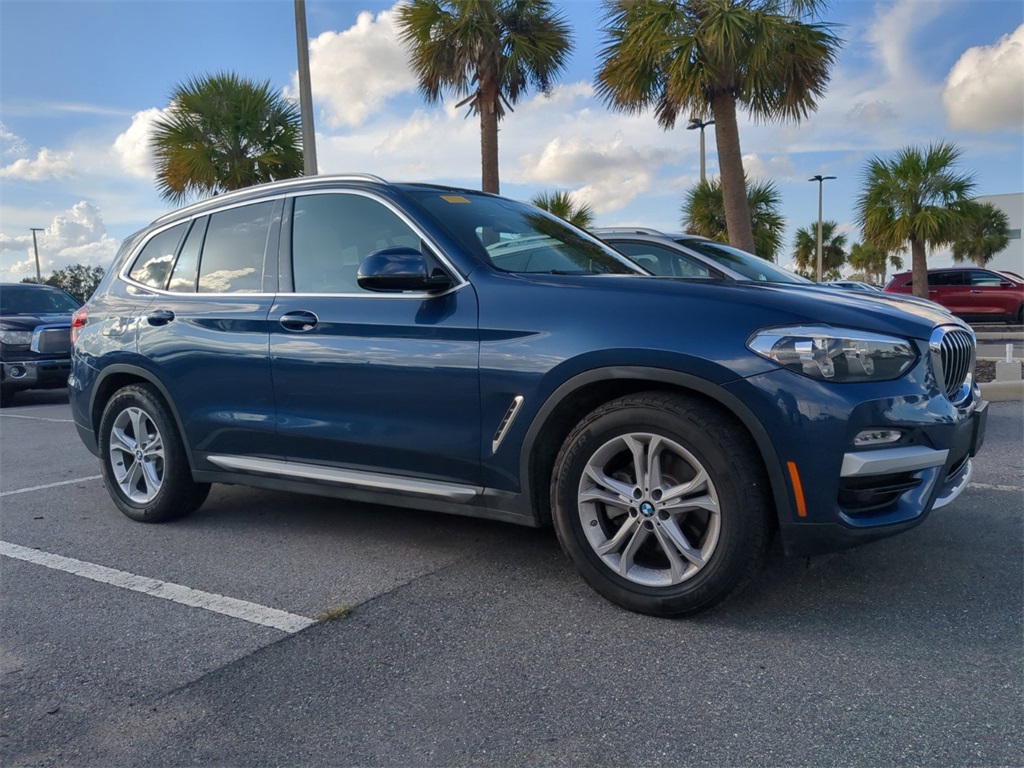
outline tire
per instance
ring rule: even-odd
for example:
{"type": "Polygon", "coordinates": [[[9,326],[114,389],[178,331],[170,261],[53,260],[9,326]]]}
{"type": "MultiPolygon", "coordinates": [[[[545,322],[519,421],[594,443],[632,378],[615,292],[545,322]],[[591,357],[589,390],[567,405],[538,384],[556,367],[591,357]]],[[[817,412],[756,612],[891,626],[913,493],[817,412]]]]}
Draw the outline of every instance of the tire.
{"type": "Polygon", "coordinates": [[[4,408],[12,406],[14,403],[15,397],[17,390],[10,388],[0,388],[0,407],[4,408]]]}
{"type": "Polygon", "coordinates": [[[125,515],[136,521],[153,523],[166,521],[187,515],[199,508],[209,494],[210,484],[194,483],[180,434],[167,406],[154,389],[147,385],[129,385],[117,391],[106,404],[100,423],[99,436],[100,458],[104,482],[114,502],[125,515]]]}
{"type": "Polygon", "coordinates": [[[570,433],[557,457],[552,478],[551,499],[555,528],[564,551],[590,586],[614,604],[645,614],[670,618],[707,610],[744,586],[762,566],[773,528],[769,487],[764,467],[749,435],[727,415],[710,408],[704,401],[670,393],[649,392],[619,398],[593,411],[570,433]]]}

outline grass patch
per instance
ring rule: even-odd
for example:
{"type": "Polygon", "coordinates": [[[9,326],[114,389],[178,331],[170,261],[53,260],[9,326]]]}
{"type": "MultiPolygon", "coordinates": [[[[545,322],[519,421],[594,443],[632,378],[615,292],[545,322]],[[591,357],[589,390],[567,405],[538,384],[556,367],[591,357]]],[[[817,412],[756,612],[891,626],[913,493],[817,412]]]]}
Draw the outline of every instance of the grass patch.
{"type": "Polygon", "coordinates": [[[320,622],[325,623],[341,619],[347,616],[354,610],[354,606],[348,605],[340,605],[327,609],[315,618],[320,622]]]}

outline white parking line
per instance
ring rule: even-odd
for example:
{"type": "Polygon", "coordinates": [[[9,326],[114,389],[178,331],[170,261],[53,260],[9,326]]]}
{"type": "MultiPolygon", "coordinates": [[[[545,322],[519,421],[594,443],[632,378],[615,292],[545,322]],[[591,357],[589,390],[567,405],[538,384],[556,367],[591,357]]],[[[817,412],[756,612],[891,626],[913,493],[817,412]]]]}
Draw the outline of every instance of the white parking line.
{"type": "Polygon", "coordinates": [[[0,493],[0,497],[4,497],[24,493],[41,490],[88,481],[90,481],[102,478],[102,475],[94,475],[70,480],[14,490],[4,492],[0,493]]]}
{"type": "Polygon", "coordinates": [[[6,556],[137,592],[210,611],[289,633],[295,633],[316,623],[313,619],[246,601],[193,589],[182,585],[141,576],[107,567],[0,541],[0,555],[6,556]]]}
{"type": "Polygon", "coordinates": [[[1020,493],[1024,493],[1024,487],[1008,485],[996,485],[980,483],[970,483],[967,488],[986,490],[1007,491],[1020,493]]]}
{"type": "Polygon", "coordinates": [[[74,423],[74,419],[58,419],[33,416],[28,416],[15,414],[1,413],[0,417],[13,418],[32,420],[37,420],[56,423],[74,423]]]}

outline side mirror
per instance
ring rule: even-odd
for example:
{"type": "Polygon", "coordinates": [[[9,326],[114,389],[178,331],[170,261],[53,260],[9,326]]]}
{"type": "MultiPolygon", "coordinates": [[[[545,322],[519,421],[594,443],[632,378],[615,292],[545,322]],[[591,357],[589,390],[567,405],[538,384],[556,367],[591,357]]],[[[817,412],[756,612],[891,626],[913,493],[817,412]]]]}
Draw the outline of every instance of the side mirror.
{"type": "Polygon", "coordinates": [[[367,290],[382,292],[417,291],[441,291],[452,287],[453,282],[449,275],[439,269],[429,272],[426,258],[420,251],[407,247],[394,247],[380,250],[370,254],[362,261],[357,274],[358,285],[367,290]]]}

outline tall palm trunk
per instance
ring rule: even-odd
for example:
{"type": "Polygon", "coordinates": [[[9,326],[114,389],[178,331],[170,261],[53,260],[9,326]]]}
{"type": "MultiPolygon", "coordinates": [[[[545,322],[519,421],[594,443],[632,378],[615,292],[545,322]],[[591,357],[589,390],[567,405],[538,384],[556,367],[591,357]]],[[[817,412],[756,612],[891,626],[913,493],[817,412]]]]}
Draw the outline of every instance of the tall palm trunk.
{"type": "Polygon", "coordinates": [[[920,240],[913,236],[909,237],[911,249],[912,259],[912,269],[913,295],[922,298],[928,299],[928,290],[926,249],[924,241],[920,240]]]}
{"type": "Polygon", "coordinates": [[[498,129],[499,90],[495,75],[491,72],[489,67],[480,66],[480,98],[479,105],[481,145],[482,191],[490,193],[499,194],[498,129]]]}
{"type": "Polygon", "coordinates": [[[715,123],[715,132],[723,194],[723,201],[730,246],[752,253],[756,253],[748,204],[736,114],[736,99],[731,93],[718,93],[711,98],[711,105],[715,123]]]}

